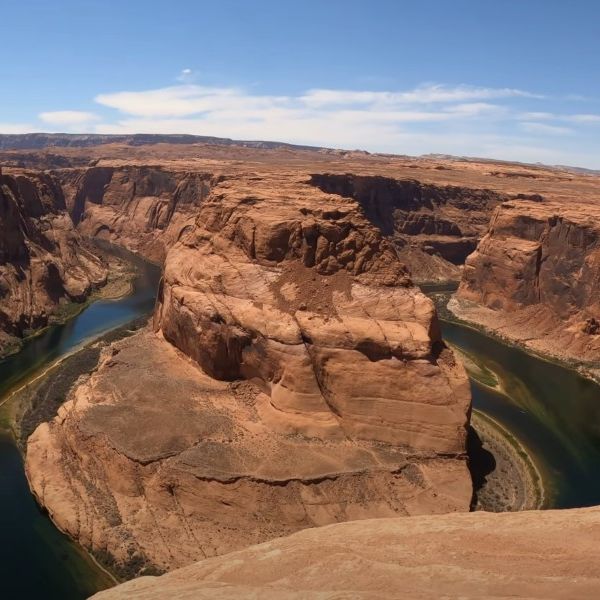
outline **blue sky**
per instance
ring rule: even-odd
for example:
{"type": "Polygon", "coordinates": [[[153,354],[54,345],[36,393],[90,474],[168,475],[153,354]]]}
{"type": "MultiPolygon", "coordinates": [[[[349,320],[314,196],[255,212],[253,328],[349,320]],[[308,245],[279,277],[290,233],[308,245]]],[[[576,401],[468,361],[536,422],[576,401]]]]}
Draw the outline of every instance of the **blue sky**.
{"type": "Polygon", "coordinates": [[[248,139],[266,139],[376,151],[418,154],[433,152],[600,167],[600,1],[506,0],[425,0],[415,1],[355,0],[141,1],[2,0],[0,25],[3,53],[0,69],[0,132],[51,131],[116,133],[127,132],[191,133],[248,139]]]}

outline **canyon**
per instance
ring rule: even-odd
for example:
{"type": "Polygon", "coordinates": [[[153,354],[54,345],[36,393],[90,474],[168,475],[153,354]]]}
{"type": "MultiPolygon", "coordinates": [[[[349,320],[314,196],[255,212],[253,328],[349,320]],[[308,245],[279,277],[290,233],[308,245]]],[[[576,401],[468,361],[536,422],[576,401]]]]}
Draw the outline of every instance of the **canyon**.
{"type": "Polygon", "coordinates": [[[600,307],[598,294],[600,282],[600,208],[597,203],[597,197],[578,194],[572,197],[505,202],[494,213],[488,231],[473,254],[467,259],[462,280],[456,297],[450,307],[458,316],[481,325],[510,340],[516,341],[537,352],[581,364],[597,378],[598,374],[597,364],[600,354],[600,307]]]}
{"type": "Polygon", "coordinates": [[[20,340],[25,335],[45,326],[70,303],[82,303],[94,289],[103,285],[107,278],[107,267],[83,245],[68,213],[61,187],[51,175],[39,172],[19,171],[3,174],[0,167],[0,355],[18,349],[20,340]]]}
{"type": "MultiPolygon", "coordinates": [[[[140,579],[99,597],[232,597],[268,586],[277,597],[300,597],[286,584],[280,588],[261,571],[282,572],[302,590],[308,584],[300,563],[313,555],[315,584],[326,597],[348,591],[348,578],[358,573],[355,597],[375,597],[381,590],[369,588],[370,568],[383,568],[374,547],[416,557],[409,571],[444,580],[449,594],[467,593],[454,577],[441,578],[434,563],[447,547],[461,549],[447,564],[466,586],[486,585],[487,595],[531,591],[554,571],[539,560],[544,545],[562,553],[560,528],[576,529],[584,559],[567,564],[545,597],[591,597],[599,583],[590,575],[597,566],[596,510],[516,515],[465,515],[474,501],[466,447],[472,398],[466,373],[455,353],[443,341],[434,304],[414,283],[461,283],[449,307],[461,319],[544,354],[575,361],[593,375],[599,349],[597,196],[600,180],[594,175],[536,166],[434,157],[419,159],[320,149],[138,140],[102,140],[69,145],[1,150],[3,219],[8,233],[4,259],[8,298],[18,298],[22,287],[39,302],[7,303],[6,331],[14,336],[49,322],[47,307],[84,299],[107,279],[107,267],[85,248],[88,238],[114,243],[164,266],[153,316],[148,326],[103,348],[96,365],[74,383],[54,417],[40,424],[27,441],[26,468],[31,489],[57,525],[123,578],[174,571],[159,579],[140,579]],[[492,569],[482,547],[486,544],[496,552],[513,543],[528,557],[508,584],[501,566],[489,577],[464,575],[465,564],[475,555],[482,570],[492,569]],[[371,554],[352,559],[338,547],[349,544],[371,554]],[[230,573],[247,564],[246,588],[230,573]],[[326,582],[333,554],[339,576],[326,582]],[[51,230],[53,245],[40,241],[38,232],[51,230]],[[206,575],[216,569],[224,579],[206,575]]],[[[408,567],[397,567],[388,593],[429,593],[424,583],[403,587],[408,567]]]]}

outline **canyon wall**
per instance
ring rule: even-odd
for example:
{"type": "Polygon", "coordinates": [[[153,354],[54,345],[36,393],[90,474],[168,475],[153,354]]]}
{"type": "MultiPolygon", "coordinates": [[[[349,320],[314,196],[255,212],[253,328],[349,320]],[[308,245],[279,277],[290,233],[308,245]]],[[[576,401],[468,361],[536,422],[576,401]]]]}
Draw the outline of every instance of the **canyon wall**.
{"type": "Polygon", "coordinates": [[[429,600],[448,598],[568,600],[594,600],[600,595],[599,508],[562,511],[538,511],[499,514],[475,513],[358,521],[307,530],[223,556],[202,561],[158,578],[144,577],[94,595],[93,600],[184,600],[236,600],[240,598],[260,598],[266,600],[286,600],[310,598],[332,600],[341,598],[391,600],[402,598],[429,600]]]}
{"type": "Polygon", "coordinates": [[[3,175],[0,169],[0,353],[28,332],[45,326],[61,307],[70,302],[81,302],[86,299],[92,290],[105,282],[107,275],[106,269],[96,257],[84,248],[68,214],[61,186],[53,177],[38,172],[12,171],[3,175]]]}
{"type": "Polygon", "coordinates": [[[488,231],[473,254],[467,259],[461,284],[456,297],[449,306],[457,315],[482,325],[511,340],[519,341],[531,349],[567,360],[593,363],[600,358],[600,211],[595,204],[583,202],[558,202],[541,198],[530,200],[516,200],[503,203],[495,212],[488,231]]]}
{"type": "Polygon", "coordinates": [[[408,265],[414,280],[424,282],[456,280],[460,279],[460,267],[475,247],[487,228],[492,211],[507,195],[490,190],[451,185],[436,185],[411,179],[348,174],[325,174],[311,175],[311,183],[323,191],[357,200],[369,220],[380,229],[383,234],[393,239],[401,259],[408,265]]]}
{"type": "Polygon", "coordinates": [[[58,170],[53,174],[61,183],[69,211],[76,226],[83,235],[107,240],[137,252],[156,262],[163,262],[167,248],[177,240],[181,231],[195,215],[196,211],[220,177],[209,173],[170,170],[155,166],[120,165],[58,170]]]}
{"type": "MultiPolygon", "coordinates": [[[[392,240],[398,256],[408,267],[414,281],[458,280],[466,256],[472,252],[487,226],[492,209],[508,196],[489,190],[447,185],[434,185],[410,179],[365,175],[314,173],[307,176],[308,183],[324,192],[352,199],[358,203],[363,213],[384,236],[392,240]]],[[[200,172],[188,170],[178,165],[172,167],[141,165],[108,165],[57,170],[53,173],[61,182],[70,212],[80,232],[88,236],[105,238],[139,252],[156,261],[164,260],[167,248],[178,239],[180,234],[195,216],[195,212],[214,186],[224,179],[235,177],[229,168],[200,172]]]]}
{"type": "MultiPolygon", "coordinates": [[[[31,488],[57,524],[125,577],[155,570],[167,570],[304,528],[353,519],[469,510],[473,490],[464,452],[471,399],[465,371],[442,341],[433,303],[413,286],[391,240],[369,219],[356,199],[321,192],[301,173],[262,173],[198,176],[197,181],[212,181],[208,195],[196,197],[186,225],[169,245],[152,328],[106,348],[97,369],[73,389],[55,419],[40,426],[28,440],[26,467],[31,488]]],[[[89,204],[79,226],[91,219],[89,204]]]]}

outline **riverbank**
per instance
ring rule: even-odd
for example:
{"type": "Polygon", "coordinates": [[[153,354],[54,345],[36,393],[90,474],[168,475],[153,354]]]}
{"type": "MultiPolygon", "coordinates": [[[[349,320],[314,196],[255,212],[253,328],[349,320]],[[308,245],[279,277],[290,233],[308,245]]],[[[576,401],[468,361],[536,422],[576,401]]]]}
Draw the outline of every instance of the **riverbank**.
{"type": "Polygon", "coordinates": [[[452,293],[441,292],[437,294],[431,294],[441,318],[481,332],[500,341],[505,344],[520,349],[537,358],[572,370],[584,377],[600,385],[600,368],[597,363],[581,361],[570,358],[558,350],[552,350],[540,340],[536,338],[532,339],[518,337],[528,328],[509,327],[510,333],[502,333],[499,329],[498,320],[502,317],[497,312],[456,298],[452,293]],[[437,300],[433,296],[440,296],[437,300]]]}
{"type": "MultiPolygon", "coordinates": [[[[545,495],[542,477],[533,459],[521,442],[495,419],[481,411],[474,409],[471,418],[471,425],[479,439],[471,444],[470,452],[489,453],[493,458],[488,457],[485,463],[477,464],[477,460],[471,460],[476,497],[474,509],[495,512],[501,512],[538,509],[543,507],[545,495]]],[[[451,343],[447,343],[461,359],[474,385],[482,386],[495,393],[503,395],[509,401],[506,390],[499,372],[494,371],[494,364],[485,363],[473,354],[451,343]]]]}
{"type": "MultiPolygon", "coordinates": [[[[471,468],[476,492],[473,509],[500,512],[539,509],[544,507],[546,500],[543,478],[532,457],[524,445],[504,426],[490,415],[475,408],[472,413],[470,439],[471,468]]],[[[474,385],[504,397],[507,403],[511,401],[507,388],[502,376],[503,370],[490,359],[482,360],[477,354],[448,341],[446,342],[461,359],[474,385]]],[[[479,332],[508,346],[520,349],[537,358],[544,359],[515,343],[511,343],[480,326],[461,319],[448,309],[448,304],[457,286],[451,283],[447,287],[430,284],[423,289],[434,301],[442,324],[447,322],[479,332]]]]}
{"type": "Polygon", "coordinates": [[[0,332],[0,361],[20,352],[27,342],[44,334],[51,327],[63,325],[78,316],[93,303],[102,300],[117,300],[132,294],[133,286],[137,271],[135,266],[130,262],[116,255],[109,250],[91,242],[86,245],[90,251],[103,262],[108,272],[106,282],[101,286],[93,290],[83,302],[66,302],[57,306],[53,313],[49,316],[47,324],[39,329],[25,331],[23,337],[17,337],[4,332],[0,332]]]}
{"type": "Polygon", "coordinates": [[[474,510],[483,510],[493,512],[509,512],[540,509],[544,507],[545,493],[541,475],[528,451],[512,434],[497,421],[481,412],[473,411],[471,425],[478,437],[481,451],[489,453],[493,457],[486,468],[474,469],[473,478],[477,488],[474,510]]]}
{"type": "Polygon", "coordinates": [[[34,374],[6,396],[0,403],[0,424],[6,429],[10,430],[20,449],[24,454],[27,439],[40,423],[52,420],[65,400],[69,391],[79,377],[89,374],[96,366],[103,348],[114,342],[129,336],[147,323],[147,317],[140,317],[132,322],[112,330],[98,338],[85,342],[80,347],[56,360],[39,373],[34,374]]]}
{"type": "Polygon", "coordinates": [[[2,589],[10,597],[46,598],[50,600],[83,600],[99,590],[113,585],[118,579],[101,557],[92,555],[61,532],[43,508],[43,503],[37,504],[28,484],[22,459],[28,435],[42,422],[53,418],[77,379],[84,377],[96,367],[100,354],[105,346],[131,333],[146,324],[153,308],[161,269],[122,248],[112,247],[95,249],[95,253],[105,252],[111,255],[108,282],[74,311],[63,316],[67,317],[61,325],[56,323],[23,342],[20,353],[0,361],[0,462],[6,465],[0,495],[0,518],[3,522],[3,543],[0,547],[0,562],[6,569],[2,589]],[[36,574],[24,582],[24,572],[36,574]]]}
{"type": "MultiPolygon", "coordinates": [[[[478,452],[480,457],[471,461],[472,473],[476,490],[475,510],[484,510],[494,512],[500,512],[539,509],[543,507],[545,495],[542,477],[533,459],[521,442],[496,420],[480,411],[473,410],[471,418],[471,426],[475,431],[479,440],[471,440],[471,453],[478,452]],[[487,452],[492,456],[482,460],[481,455],[487,452]]],[[[472,381],[498,394],[507,395],[501,376],[493,370],[494,365],[483,363],[476,356],[453,344],[449,345],[462,361],[472,381]]]]}

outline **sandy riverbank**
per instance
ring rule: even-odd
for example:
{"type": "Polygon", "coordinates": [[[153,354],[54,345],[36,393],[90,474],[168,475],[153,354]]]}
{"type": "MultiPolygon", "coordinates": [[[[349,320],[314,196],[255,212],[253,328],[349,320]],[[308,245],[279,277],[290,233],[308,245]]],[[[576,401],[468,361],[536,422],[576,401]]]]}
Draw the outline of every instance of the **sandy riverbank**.
{"type": "Polygon", "coordinates": [[[600,368],[596,362],[576,360],[560,346],[560,341],[553,339],[552,335],[535,337],[530,334],[531,327],[526,323],[512,322],[507,315],[446,294],[446,305],[442,308],[439,301],[435,299],[438,311],[443,318],[480,331],[491,337],[493,337],[510,346],[521,349],[535,357],[575,371],[583,377],[600,384],[600,368]]]}
{"type": "MultiPolygon", "coordinates": [[[[470,424],[475,433],[471,433],[470,445],[471,467],[477,496],[475,509],[496,512],[527,510],[542,508],[544,503],[544,495],[543,480],[533,459],[520,441],[497,421],[481,411],[473,410],[470,424]]],[[[476,357],[453,345],[453,349],[461,359],[470,377],[479,385],[484,386],[501,394],[505,393],[501,377],[488,365],[478,361],[476,357]]]]}
{"type": "Polygon", "coordinates": [[[542,478],[533,459],[522,444],[498,422],[481,412],[473,411],[471,426],[475,430],[484,453],[492,454],[493,458],[489,463],[473,473],[475,482],[478,486],[475,510],[484,510],[494,512],[500,512],[539,509],[544,507],[545,496],[542,478]],[[486,473],[491,466],[491,471],[486,473]]]}

